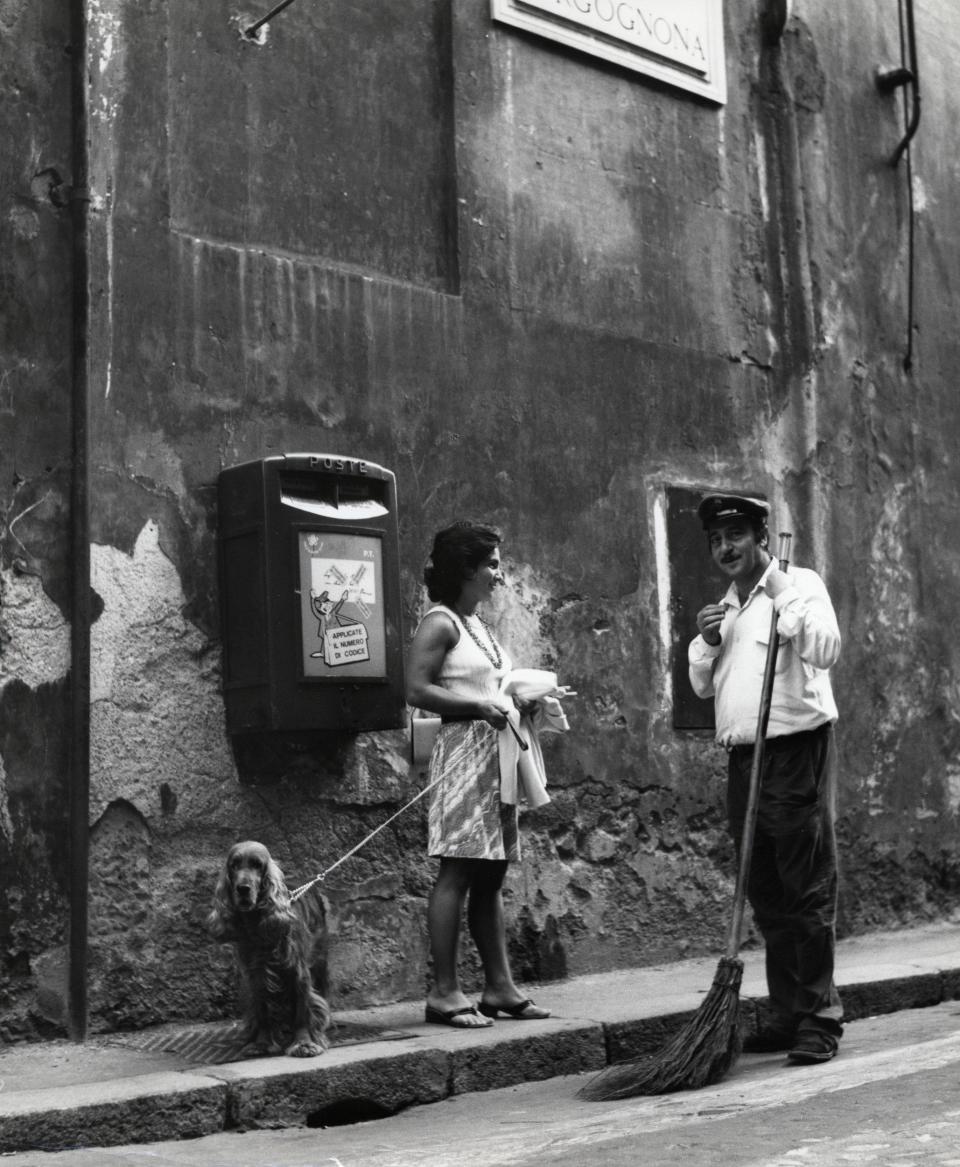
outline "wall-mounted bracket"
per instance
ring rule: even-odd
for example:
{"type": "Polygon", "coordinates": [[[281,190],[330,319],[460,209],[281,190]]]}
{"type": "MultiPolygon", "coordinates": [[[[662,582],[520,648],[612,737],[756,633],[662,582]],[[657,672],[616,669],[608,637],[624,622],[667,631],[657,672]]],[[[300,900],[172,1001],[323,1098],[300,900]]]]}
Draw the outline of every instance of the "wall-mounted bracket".
{"type": "Polygon", "coordinates": [[[878,66],[875,76],[875,83],[878,90],[883,94],[888,94],[893,92],[898,88],[914,81],[914,73],[904,65],[896,65],[878,66]]]}
{"type": "Polygon", "coordinates": [[[266,14],[243,30],[243,36],[247,39],[262,44],[265,33],[260,32],[274,17],[292,4],[295,0],[282,0],[266,14]]]}

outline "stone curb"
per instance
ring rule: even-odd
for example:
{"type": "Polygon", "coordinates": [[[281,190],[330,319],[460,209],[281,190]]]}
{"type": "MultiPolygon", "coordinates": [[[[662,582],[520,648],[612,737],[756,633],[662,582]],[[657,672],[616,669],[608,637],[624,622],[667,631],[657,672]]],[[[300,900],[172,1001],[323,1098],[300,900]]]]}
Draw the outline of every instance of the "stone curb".
{"type": "Polygon", "coordinates": [[[561,1075],[600,1070],[606,1063],[604,1029],[601,1023],[551,1019],[530,1034],[520,1022],[480,1031],[466,1039],[463,1031],[440,1031],[436,1035],[331,1049],[318,1060],[269,1059],[200,1068],[188,1073],[170,1072],[68,1087],[62,1091],[62,1101],[54,1102],[47,1091],[34,1090],[0,1096],[0,1152],[67,1149],[196,1137],[225,1131],[325,1125],[352,1110],[358,1118],[391,1114],[411,1106],[439,1101],[455,1094],[486,1090],[561,1075]]]}
{"type": "MultiPolygon", "coordinates": [[[[918,1008],[924,1008],[960,998],[960,969],[928,972],[839,985],[839,991],[843,1001],[844,1019],[847,1023],[877,1015],[918,1008]]],[[[631,1021],[606,1023],[607,1060],[610,1064],[656,1053],[694,1016],[695,1009],[631,1021]]],[[[744,1035],[756,1032],[759,998],[740,996],[740,1010],[744,1035]]]]}
{"type": "MultiPolygon", "coordinates": [[[[554,1018],[531,1027],[522,1022],[507,1022],[469,1034],[439,1027],[396,1040],[332,1048],[319,1060],[266,1059],[70,1086],[56,1091],[33,1090],[0,1095],[0,1152],[53,1150],[188,1138],[227,1131],[325,1125],[385,1116],[414,1105],[435,1102],[460,1093],[482,1091],[563,1075],[597,1072],[607,1064],[655,1052],[696,1013],[693,1009],[618,1021],[554,1018]]],[[[937,1004],[960,997],[960,968],[858,982],[840,987],[848,1020],[937,1004]]],[[[740,996],[747,1031],[755,1027],[757,998],[740,996]]]]}
{"type": "Polygon", "coordinates": [[[228,1102],[228,1087],[204,1075],[170,1072],[143,1076],[130,1080],[120,1079],[74,1086],[62,1092],[70,1097],[59,1102],[52,1100],[48,1091],[35,1090],[0,1097],[0,1152],[58,1150],[197,1137],[223,1131],[228,1102]]]}

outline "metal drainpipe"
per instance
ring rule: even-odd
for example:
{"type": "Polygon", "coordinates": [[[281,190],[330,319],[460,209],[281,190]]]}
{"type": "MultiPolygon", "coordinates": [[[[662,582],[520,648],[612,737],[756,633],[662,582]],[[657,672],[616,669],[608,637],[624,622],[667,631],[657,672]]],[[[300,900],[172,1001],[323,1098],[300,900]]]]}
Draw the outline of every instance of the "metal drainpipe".
{"type": "Polygon", "coordinates": [[[911,112],[906,132],[891,158],[891,166],[896,167],[918,129],[921,113],[921,104],[919,70],[916,40],[914,8],[913,0],[906,0],[906,35],[909,73],[910,78],[908,83],[911,89],[911,112]]]}
{"type": "Polygon", "coordinates": [[[71,108],[72,326],[70,544],[71,566],[71,660],[69,767],[69,957],[67,995],[68,1033],[74,1041],[83,1041],[87,1033],[87,982],[90,741],[90,634],[91,618],[89,502],[88,351],[89,296],[88,289],[88,154],[87,35],[86,0],[71,0],[71,108]]]}

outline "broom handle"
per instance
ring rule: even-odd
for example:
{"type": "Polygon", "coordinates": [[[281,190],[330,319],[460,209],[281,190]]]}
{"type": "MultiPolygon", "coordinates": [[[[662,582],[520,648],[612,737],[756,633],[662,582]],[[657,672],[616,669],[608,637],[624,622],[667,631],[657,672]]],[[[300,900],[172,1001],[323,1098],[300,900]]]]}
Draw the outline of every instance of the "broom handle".
{"type": "MultiPolygon", "coordinates": [[[[778,613],[774,607],[771,623],[748,790],[748,798],[741,840],[739,866],[734,898],[734,907],[725,954],[728,959],[735,959],[739,951],[741,933],[757,816],[766,732],[768,726],[779,641],[777,631],[778,613]]],[[[778,556],[780,570],[786,572],[788,566],[792,533],[780,532],[778,556]]]]}

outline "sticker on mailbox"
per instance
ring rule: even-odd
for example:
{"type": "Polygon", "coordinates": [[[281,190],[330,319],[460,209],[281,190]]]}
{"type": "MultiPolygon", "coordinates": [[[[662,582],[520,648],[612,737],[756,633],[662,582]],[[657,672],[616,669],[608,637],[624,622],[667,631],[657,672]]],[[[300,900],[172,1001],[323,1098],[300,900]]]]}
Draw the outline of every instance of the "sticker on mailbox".
{"type": "Polygon", "coordinates": [[[385,625],[382,601],[381,541],[376,537],[334,534],[326,532],[300,532],[300,566],[303,661],[306,676],[355,675],[379,677],[385,675],[385,625]]]}
{"type": "Polygon", "coordinates": [[[360,623],[353,626],[341,627],[327,632],[324,656],[325,663],[332,667],[369,660],[368,635],[366,627],[360,623]]]}

